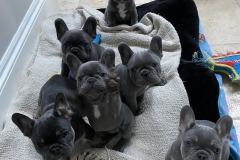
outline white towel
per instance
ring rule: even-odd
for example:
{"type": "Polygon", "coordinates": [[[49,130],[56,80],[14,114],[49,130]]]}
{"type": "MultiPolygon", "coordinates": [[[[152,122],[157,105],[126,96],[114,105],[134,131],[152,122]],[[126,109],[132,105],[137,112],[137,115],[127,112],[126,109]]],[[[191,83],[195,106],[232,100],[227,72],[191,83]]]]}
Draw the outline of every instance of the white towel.
{"type": "MultiPolygon", "coordinates": [[[[17,112],[32,117],[36,111],[39,92],[44,83],[48,80],[51,75],[60,71],[61,61],[62,56],[60,43],[57,39],[54,23],[55,19],[61,17],[66,23],[69,29],[81,28],[89,16],[94,16],[98,21],[97,32],[102,35],[101,45],[106,48],[111,48],[115,50],[116,56],[116,65],[121,61],[117,47],[120,42],[125,42],[135,51],[148,49],[152,36],[157,35],[161,35],[163,42],[163,56],[161,63],[165,77],[167,78],[168,83],[164,86],[155,87],[151,88],[146,92],[143,104],[145,111],[142,115],[136,117],[136,121],[134,131],[131,140],[122,153],[103,148],[97,149],[88,148],[89,153],[96,153],[99,158],[107,159],[108,155],[113,160],[125,159],[142,160],[163,160],[166,152],[171,144],[176,139],[178,132],[178,126],[180,110],[183,106],[189,104],[186,91],[177,71],[180,59],[181,49],[179,38],[174,28],[170,23],[160,16],[149,12],[140,22],[133,26],[122,25],[110,28],[107,26],[102,13],[92,8],[80,6],[76,10],[58,13],[49,16],[43,24],[36,50],[32,55],[21,76],[16,94],[9,110],[5,118],[4,128],[0,133],[0,160],[36,160],[42,158],[35,150],[32,143],[29,138],[24,136],[11,119],[12,114],[17,112]]],[[[87,149],[88,145],[82,146],[83,143],[79,142],[76,146],[72,155],[72,159],[81,160],[82,147],[87,149]]]]}

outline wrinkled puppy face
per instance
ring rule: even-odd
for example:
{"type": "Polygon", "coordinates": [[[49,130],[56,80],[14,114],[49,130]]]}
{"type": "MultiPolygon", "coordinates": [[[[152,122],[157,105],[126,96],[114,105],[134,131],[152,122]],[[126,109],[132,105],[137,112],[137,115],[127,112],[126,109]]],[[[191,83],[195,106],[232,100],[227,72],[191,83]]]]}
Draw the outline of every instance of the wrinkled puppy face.
{"type": "Polygon", "coordinates": [[[80,59],[83,63],[91,60],[90,57],[90,55],[92,51],[92,40],[88,34],[84,31],[77,29],[73,29],[75,30],[69,30],[62,36],[61,41],[60,39],[62,46],[61,44],[62,51],[64,54],[63,58],[66,59],[66,54],[71,53],[73,54],[80,59]]]}
{"type": "Polygon", "coordinates": [[[182,138],[181,148],[180,148],[182,156],[182,159],[190,160],[194,160],[198,159],[203,160],[220,160],[221,158],[222,151],[223,147],[223,143],[217,133],[214,129],[206,126],[196,125],[193,129],[186,131],[182,138]]]}
{"type": "Polygon", "coordinates": [[[65,22],[60,18],[56,19],[55,22],[55,26],[58,40],[61,42],[61,46],[63,54],[64,54],[63,59],[66,63],[66,55],[69,53],[73,54],[81,60],[81,62],[86,62],[92,60],[91,58],[92,50],[92,41],[96,36],[96,29],[97,23],[95,18],[93,17],[89,17],[86,21],[82,29],[83,30],[77,29],[75,29],[69,30],[65,22]]]}
{"type": "Polygon", "coordinates": [[[82,94],[88,96],[95,96],[103,94],[106,92],[106,84],[104,80],[104,78],[109,72],[108,68],[99,62],[97,61],[88,62],[83,64],[80,66],[77,79],[78,89],[81,95],[82,94]]]}
{"type": "Polygon", "coordinates": [[[78,89],[80,94],[87,96],[90,100],[94,100],[101,99],[102,96],[105,95],[106,91],[106,86],[105,77],[109,74],[111,69],[115,66],[115,52],[111,49],[106,49],[103,53],[100,60],[98,61],[91,61],[84,63],[83,63],[77,59],[75,55],[71,54],[67,54],[67,63],[69,67],[73,74],[73,76],[77,82],[78,89]]]}
{"type": "Polygon", "coordinates": [[[160,79],[161,79],[160,75],[161,73],[160,58],[149,50],[147,51],[146,51],[135,53],[132,56],[127,65],[129,75],[132,80],[135,84],[137,86],[143,86],[155,84],[160,83],[160,79]]]}
{"type": "Polygon", "coordinates": [[[204,160],[219,160],[224,159],[229,157],[229,150],[228,141],[231,129],[233,122],[231,117],[227,115],[222,116],[215,124],[209,121],[201,121],[195,122],[195,116],[193,111],[190,106],[184,106],[181,110],[180,114],[179,129],[179,136],[181,136],[181,144],[180,148],[181,154],[183,160],[197,160],[195,159],[204,160]]]}
{"type": "Polygon", "coordinates": [[[31,139],[37,152],[42,155],[42,157],[46,160],[57,160],[64,159],[71,154],[72,151],[74,147],[74,142],[75,134],[71,126],[70,120],[63,118],[59,118],[52,116],[51,116],[44,118],[40,117],[40,118],[36,120],[31,137],[31,139]]]}
{"type": "Polygon", "coordinates": [[[37,152],[42,155],[44,160],[59,160],[64,159],[71,154],[74,147],[75,133],[71,126],[71,117],[72,113],[66,100],[65,96],[61,91],[56,95],[55,104],[54,102],[52,113],[50,113],[51,110],[47,111],[47,112],[37,119],[32,119],[25,115],[18,113],[14,113],[12,116],[12,120],[17,126],[25,136],[29,137],[32,141],[37,152]]]}
{"type": "Polygon", "coordinates": [[[140,52],[134,53],[128,45],[124,43],[123,42],[118,45],[118,49],[121,56],[122,62],[122,64],[126,66],[127,67],[129,76],[136,86],[142,87],[140,86],[156,85],[165,85],[163,84],[162,84],[161,69],[160,61],[163,55],[162,52],[162,38],[156,35],[152,39],[150,43],[149,49],[140,52]]]}

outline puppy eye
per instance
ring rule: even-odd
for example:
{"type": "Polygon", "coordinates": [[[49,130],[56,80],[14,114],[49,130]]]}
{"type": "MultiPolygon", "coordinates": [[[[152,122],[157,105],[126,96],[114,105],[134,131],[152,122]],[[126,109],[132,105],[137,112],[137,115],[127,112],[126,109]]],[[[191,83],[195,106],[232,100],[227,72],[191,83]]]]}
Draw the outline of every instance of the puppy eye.
{"type": "Polygon", "coordinates": [[[85,47],[87,47],[89,45],[85,42],[84,42],[81,44],[85,47]]]}
{"type": "Polygon", "coordinates": [[[78,79],[80,82],[82,80],[82,76],[79,76],[78,79]]]}
{"type": "Polygon", "coordinates": [[[219,154],[220,153],[220,149],[219,148],[215,148],[214,151],[215,154],[219,154]]]}
{"type": "Polygon", "coordinates": [[[42,149],[43,147],[41,144],[37,144],[36,146],[38,149],[42,149]]]}
{"type": "Polygon", "coordinates": [[[100,76],[103,77],[107,74],[104,73],[100,73],[100,76]]]}
{"type": "Polygon", "coordinates": [[[66,138],[69,134],[69,132],[68,131],[64,131],[63,133],[62,131],[62,138],[66,138]]]}
{"type": "Polygon", "coordinates": [[[135,68],[131,68],[132,73],[133,72],[136,72],[136,69],[135,68]]]}
{"type": "Polygon", "coordinates": [[[187,148],[188,147],[192,147],[192,142],[190,141],[186,141],[187,148]]]}
{"type": "Polygon", "coordinates": [[[154,62],[152,65],[152,67],[156,67],[157,66],[157,62],[154,62]]]}

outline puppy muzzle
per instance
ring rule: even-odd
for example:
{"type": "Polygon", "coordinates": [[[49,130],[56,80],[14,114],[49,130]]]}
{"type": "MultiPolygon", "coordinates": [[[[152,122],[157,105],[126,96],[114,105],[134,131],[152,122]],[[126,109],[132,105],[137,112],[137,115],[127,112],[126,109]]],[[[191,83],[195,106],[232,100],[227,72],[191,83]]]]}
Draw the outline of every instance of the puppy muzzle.
{"type": "Polygon", "coordinates": [[[183,159],[186,160],[212,160],[214,159],[210,157],[209,153],[203,150],[198,150],[200,151],[197,151],[193,153],[190,155],[189,155],[185,158],[183,159]]]}

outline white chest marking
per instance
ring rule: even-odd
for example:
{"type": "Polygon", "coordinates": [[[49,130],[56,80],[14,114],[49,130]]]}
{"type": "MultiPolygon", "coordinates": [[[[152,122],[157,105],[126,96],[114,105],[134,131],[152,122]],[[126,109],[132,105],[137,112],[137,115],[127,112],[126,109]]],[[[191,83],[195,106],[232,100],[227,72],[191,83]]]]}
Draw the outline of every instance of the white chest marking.
{"type": "Polygon", "coordinates": [[[128,11],[125,11],[125,4],[121,3],[119,3],[117,7],[119,10],[120,17],[122,17],[124,19],[126,16],[126,12],[128,11]]]}
{"type": "Polygon", "coordinates": [[[97,105],[93,105],[94,109],[94,116],[98,119],[100,116],[101,115],[99,110],[99,106],[97,105]]]}

